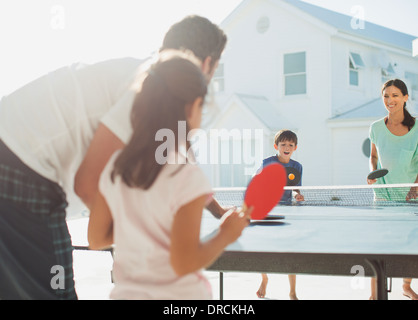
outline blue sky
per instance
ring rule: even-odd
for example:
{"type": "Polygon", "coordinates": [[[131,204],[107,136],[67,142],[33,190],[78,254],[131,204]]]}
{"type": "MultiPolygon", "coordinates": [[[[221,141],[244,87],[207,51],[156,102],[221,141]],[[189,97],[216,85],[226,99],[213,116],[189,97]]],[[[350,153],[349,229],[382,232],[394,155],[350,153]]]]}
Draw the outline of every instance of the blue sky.
{"type": "MultiPolygon", "coordinates": [[[[40,1],[28,0],[6,0],[0,2],[0,37],[2,50],[0,56],[0,97],[41,75],[64,65],[78,61],[93,62],[115,57],[128,56],[144,57],[159,48],[163,36],[171,24],[178,21],[188,14],[199,14],[207,17],[216,23],[220,23],[242,0],[44,0],[40,1]]],[[[362,6],[366,20],[403,32],[418,36],[418,0],[304,0],[304,1],[352,16],[353,6],[362,6]]]]}

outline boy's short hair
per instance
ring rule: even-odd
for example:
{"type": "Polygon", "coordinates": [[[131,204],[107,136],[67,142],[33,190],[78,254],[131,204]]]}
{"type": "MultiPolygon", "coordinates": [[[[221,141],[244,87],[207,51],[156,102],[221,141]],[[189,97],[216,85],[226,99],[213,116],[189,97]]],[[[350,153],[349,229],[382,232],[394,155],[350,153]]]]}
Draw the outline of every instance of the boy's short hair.
{"type": "Polygon", "coordinates": [[[289,141],[295,143],[296,146],[298,142],[298,140],[297,135],[293,132],[291,130],[285,129],[284,130],[280,130],[280,131],[276,133],[274,140],[275,145],[276,145],[280,144],[278,143],[284,141],[289,141]]]}

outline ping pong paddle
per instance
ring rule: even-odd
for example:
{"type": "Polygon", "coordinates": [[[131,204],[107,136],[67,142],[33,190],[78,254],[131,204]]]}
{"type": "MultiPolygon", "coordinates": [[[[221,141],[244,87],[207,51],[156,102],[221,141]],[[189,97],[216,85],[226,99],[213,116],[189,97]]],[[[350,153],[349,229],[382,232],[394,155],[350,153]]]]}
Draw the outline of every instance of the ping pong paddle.
{"type": "Polygon", "coordinates": [[[369,173],[367,177],[367,179],[372,180],[380,178],[385,176],[388,172],[388,170],[383,168],[382,169],[378,169],[369,173]]]}
{"type": "Polygon", "coordinates": [[[271,164],[264,167],[259,173],[254,176],[248,185],[245,194],[243,208],[244,210],[249,207],[254,207],[251,217],[254,220],[262,220],[277,204],[281,198],[284,192],[284,187],[286,184],[286,172],[281,164],[271,164]]]}
{"type": "Polygon", "coordinates": [[[296,169],[292,167],[286,167],[287,185],[288,186],[296,186],[299,182],[301,177],[300,172],[296,169]]]}

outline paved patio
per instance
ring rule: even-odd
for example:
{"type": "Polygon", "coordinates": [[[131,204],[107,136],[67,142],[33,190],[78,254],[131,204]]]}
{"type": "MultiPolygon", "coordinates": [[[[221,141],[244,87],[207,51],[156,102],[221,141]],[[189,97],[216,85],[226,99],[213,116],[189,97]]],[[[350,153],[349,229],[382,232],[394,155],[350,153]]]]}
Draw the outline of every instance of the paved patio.
{"type": "MultiPolygon", "coordinates": [[[[111,280],[112,258],[109,252],[81,251],[74,251],[74,269],[77,292],[80,300],[96,300],[109,299],[109,294],[113,287],[111,280]]],[[[370,278],[353,277],[321,276],[297,275],[297,297],[302,300],[367,300],[370,295],[370,278]]],[[[224,300],[257,300],[256,292],[259,287],[261,280],[260,274],[254,273],[224,273],[224,300]]],[[[277,274],[269,274],[269,283],[265,299],[284,300],[289,300],[289,284],[287,275],[277,274]]],[[[402,279],[392,279],[392,292],[388,295],[389,300],[408,300],[402,293],[402,279]]],[[[214,299],[219,299],[219,272],[204,272],[211,283],[214,299]]],[[[418,292],[418,280],[413,280],[412,287],[418,292]]]]}

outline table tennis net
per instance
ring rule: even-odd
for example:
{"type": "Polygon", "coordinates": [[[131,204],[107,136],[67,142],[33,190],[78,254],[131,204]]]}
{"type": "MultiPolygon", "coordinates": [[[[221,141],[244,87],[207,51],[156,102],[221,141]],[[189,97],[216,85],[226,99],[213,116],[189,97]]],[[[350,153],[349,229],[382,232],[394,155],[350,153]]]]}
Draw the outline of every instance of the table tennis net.
{"type": "MultiPolygon", "coordinates": [[[[292,193],[291,201],[284,202],[280,202],[280,205],[295,205],[293,204],[312,206],[402,206],[418,206],[418,199],[406,200],[407,195],[413,186],[418,189],[418,184],[394,184],[392,185],[332,186],[296,187],[285,187],[285,192],[292,193]],[[304,196],[304,201],[297,202],[295,199],[296,190],[304,196]]],[[[214,198],[223,206],[234,206],[241,207],[244,200],[245,188],[214,188],[214,198]]]]}

